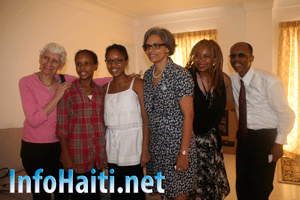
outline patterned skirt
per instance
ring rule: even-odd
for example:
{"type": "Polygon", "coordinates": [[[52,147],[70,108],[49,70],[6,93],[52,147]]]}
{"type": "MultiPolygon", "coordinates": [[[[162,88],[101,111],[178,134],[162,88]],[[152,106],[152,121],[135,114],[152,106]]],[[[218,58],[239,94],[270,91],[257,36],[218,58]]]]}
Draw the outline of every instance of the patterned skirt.
{"type": "MultiPolygon", "coordinates": [[[[159,171],[165,177],[162,180],[162,184],[161,188],[165,189],[161,196],[161,200],[166,200],[169,198],[175,198],[183,194],[188,193],[194,189],[196,181],[196,172],[197,162],[196,164],[195,138],[193,134],[191,141],[188,154],[189,160],[189,169],[183,172],[176,173],[174,166],[176,163],[176,159],[179,153],[181,140],[179,139],[167,141],[169,145],[164,145],[167,143],[158,143],[165,140],[161,140],[155,141],[155,139],[159,137],[152,137],[153,141],[150,138],[150,146],[149,151],[151,159],[147,164],[146,169],[147,175],[151,175],[154,181],[159,171]]],[[[157,181],[155,181],[153,187],[147,187],[153,189],[153,193],[158,193],[157,186],[157,181]]]]}
{"type": "Polygon", "coordinates": [[[220,152],[218,149],[218,145],[216,133],[215,129],[213,129],[206,133],[207,134],[196,135],[196,140],[197,162],[197,182],[195,190],[194,190],[188,194],[188,199],[199,200],[222,200],[229,194],[230,190],[229,184],[225,168],[223,155],[222,150],[220,152]]]}

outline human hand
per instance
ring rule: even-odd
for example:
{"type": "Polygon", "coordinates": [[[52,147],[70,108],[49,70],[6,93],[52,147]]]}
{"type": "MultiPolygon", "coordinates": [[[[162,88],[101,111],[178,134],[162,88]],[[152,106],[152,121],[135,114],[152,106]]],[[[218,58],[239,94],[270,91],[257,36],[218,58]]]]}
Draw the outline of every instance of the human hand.
{"type": "Polygon", "coordinates": [[[178,156],[177,155],[176,164],[176,173],[180,172],[184,172],[185,171],[189,168],[189,164],[188,157],[187,155],[182,155],[180,152],[178,156]]]}
{"type": "Polygon", "coordinates": [[[140,74],[133,73],[129,75],[130,77],[135,78],[142,78],[142,74],[143,76],[142,71],[142,70],[138,73],[140,74]]]}
{"type": "Polygon", "coordinates": [[[283,145],[281,144],[275,143],[272,148],[272,150],[273,158],[271,162],[277,162],[279,158],[281,158],[283,155],[283,145]]]}
{"type": "Polygon", "coordinates": [[[108,163],[107,158],[106,156],[103,160],[102,169],[107,169],[108,167],[108,163]]]}
{"type": "Polygon", "coordinates": [[[70,153],[64,152],[62,152],[62,162],[64,169],[64,170],[73,169],[73,170],[75,169],[75,165],[69,154],[70,153]]]}
{"type": "Polygon", "coordinates": [[[133,78],[139,78],[140,76],[138,74],[134,73],[127,75],[133,78]]]}
{"type": "Polygon", "coordinates": [[[142,152],[141,159],[141,167],[145,167],[148,162],[149,162],[151,158],[150,157],[149,151],[145,151],[147,152],[142,152]]]}
{"type": "Polygon", "coordinates": [[[64,82],[64,83],[59,85],[56,91],[55,96],[56,97],[59,99],[61,99],[65,91],[72,86],[72,82],[64,82]]]}

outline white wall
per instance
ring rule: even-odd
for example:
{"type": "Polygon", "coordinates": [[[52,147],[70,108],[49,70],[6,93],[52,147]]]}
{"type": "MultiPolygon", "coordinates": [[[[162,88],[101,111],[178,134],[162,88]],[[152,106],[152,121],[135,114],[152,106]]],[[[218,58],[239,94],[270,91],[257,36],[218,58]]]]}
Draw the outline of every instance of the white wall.
{"type": "MultiPolygon", "coordinates": [[[[0,1],[0,67],[1,71],[0,76],[0,89],[1,93],[0,102],[0,128],[20,127],[23,125],[24,117],[19,93],[18,84],[20,78],[24,76],[29,75],[39,70],[39,52],[47,42],[55,42],[64,46],[68,54],[68,58],[66,66],[62,71],[66,73],[76,75],[75,66],[73,62],[75,53],[80,49],[86,48],[94,51],[98,56],[100,66],[98,70],[95,74],[95,77],[110,76],[107,72],[104,60],[105,48],[114,41],[118,41],[128,45],[135,47],[136,29],[135,21],[129,17],[111,12],[89,1],[77,0],[14,0],[12,1],[0,1]]],[[[135,56],[135,48],[130,52],[135,56]]]]}
{"type": "Polygon", "coordinates": [[[224,57],[224,71],[228,73],[233,72],[228,61],[229,48],[235,43],[241,41],[248,42],[253,45],[255,58],[253,66],[259,68],[276,73],[279,22],[286,21],[300,20],[300,0],[276,0],[264,1],[264,3],[241,3],[224,6],[199,9],[195,10],[157,15],[136,20],[124,15],[110,11],[92,1],[86,0],[15,0],[11,1],[0,1],[0,89],[1,93],[0,102],[0,128],[21,127],[24,119],[18,87],[18,82],[20,78],[38,71],[39,66],[38,61],[39,52],[47,42],[56,42],[64,46],[68,53],[68,62],[62,72],[76,75],[73,58],[77,50],[85,48],[90,49],[96,52],[100,61],[100,65],[95,77],[108,76],[104,61],[105,48],[113,42],[125,44],[130,53],[130,72],[138,72],[141,68],[144,72],[151,66],[141,47],[144,34],[150,27],[159,26],[167,28],[172,32],[181,32],[212,29],[218,29],[218,41],[222,49],[224,57]]]}
{"type": "MultiPolygon", "coordinates": [[[[237,42],[244,41],[249,43],[253,46],[256,59],[255,60],[255,65],[268,71],[271,71],[272,67],[272,58],[271,54],[272,50],[272,1],[263,3],[247,4],[239,3],[225,6],[206,8],[188,11],[167,14],[157,15],[152,17],[139,20],[138,23],[137,39],[136,43],[140,46],[142,45],[143,35],[148,29],[154,26],[158,26],[166,28],[174,33],[190,31],[206,30],[211,29],[217,29],[218,33],[218,42],[223,52],[224,60],[224,71],[228,73],[233,72],[228,60],[229,50],[232,45],[237,42]]],[[[138,66],[146,70],[149,66],[147,59],[142,53],[138,51],[138,66]]]]}

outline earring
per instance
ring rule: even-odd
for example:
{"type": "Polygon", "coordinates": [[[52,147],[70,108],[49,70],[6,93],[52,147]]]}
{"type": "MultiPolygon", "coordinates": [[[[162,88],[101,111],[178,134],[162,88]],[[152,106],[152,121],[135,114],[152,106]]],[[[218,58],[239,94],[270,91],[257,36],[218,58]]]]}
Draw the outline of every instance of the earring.
{"type": "Polygon", "coordinates": [[[169,52],[166,52],[166,55],[169,56],[169,52]]]}

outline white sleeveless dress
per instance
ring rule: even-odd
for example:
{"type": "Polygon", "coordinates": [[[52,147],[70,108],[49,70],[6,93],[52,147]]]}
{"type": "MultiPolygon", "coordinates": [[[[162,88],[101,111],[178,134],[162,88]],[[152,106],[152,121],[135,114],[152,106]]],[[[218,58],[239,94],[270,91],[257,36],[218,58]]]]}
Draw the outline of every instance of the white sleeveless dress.
{"type": "Polygon", "coordinates": [[[112,94],[108,94],[109,89],[111,81],[108,85],[107,91],[105,97],[104,111],[104,115],[105,125],[107,126],[106,137],[106,148],[108,163],[116,164],[119,166],[127,166],[136,165],[140,164],[140,160],[142,148],[143,133],[142,126],[142,121],[140,105],[139,101],[138,96],[132,89],[135,77],[132,81],[129,89],[121,92],[112,94]]]}

